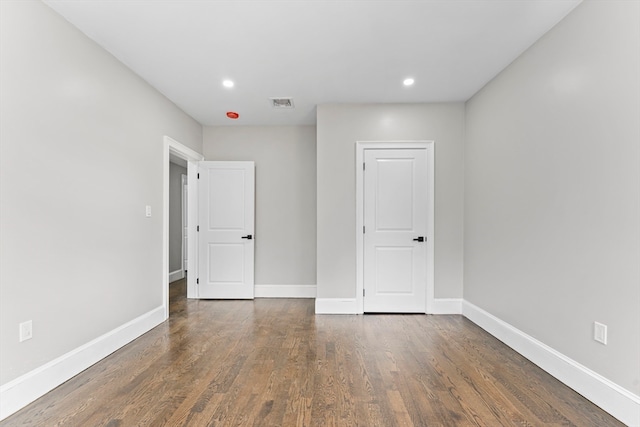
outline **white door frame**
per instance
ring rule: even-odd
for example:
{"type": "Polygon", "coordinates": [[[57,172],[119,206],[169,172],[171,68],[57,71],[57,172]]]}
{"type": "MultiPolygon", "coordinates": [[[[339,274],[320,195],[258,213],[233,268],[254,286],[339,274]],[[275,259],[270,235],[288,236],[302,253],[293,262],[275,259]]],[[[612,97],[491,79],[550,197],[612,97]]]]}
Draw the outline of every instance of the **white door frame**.
{"type": "Polygon", "coordinates": [[[197,245],[196,230],[197,218],[192,217],[197,214],[197,162],[204,160],[204,156],[169,137],[164,135],[163,164],[163,228],[162,281],[164,316],[165,321],[169,316],[169,194],[170,160],[170,155],[176,156],[188,162],[188,182],[195,185],[188,185],[188,212],[189,216],[188,227],[187,268],[190,273],[187,277],[187,297],[195,297],[195,280],[197,276],[197,245]]]}
{"type": "Polygon", "coordinates": [[[435,171],[434,167],[435,147],[434,141],[424,141],[356,141],[356,148],[356,280],[356,306],[359,314],[364,314],[364,300],[363,296],[364,286],[364,238],[363,234],[364,220],[364,174],[363,167],[365,150],[370,149],[425,149],[427,153],[428,180],[427,187],[428,194],[427,201],[427,213],[428,217],[426,242],[427,248],[427,265],[426,302],[426,314],[433,313],[434,297],[434,231],[435,197],[435,171]]]}

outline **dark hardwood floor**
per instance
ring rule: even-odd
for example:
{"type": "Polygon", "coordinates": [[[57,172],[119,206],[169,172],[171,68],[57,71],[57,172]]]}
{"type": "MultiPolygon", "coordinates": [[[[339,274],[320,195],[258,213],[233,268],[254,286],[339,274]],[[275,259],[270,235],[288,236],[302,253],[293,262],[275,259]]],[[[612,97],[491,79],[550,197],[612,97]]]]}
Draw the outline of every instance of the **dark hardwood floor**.
{"type": "Polygon", "coordinates": [[[0,426],[382,426],[619,426],[623,425],[461,316],[389,315],[339,316],[314,316],[314,300],[260,299],[253,301],[201,301],[184,299],[184,281],[171,284],[171,319],[159,326],[5,420],[0,426]]]}

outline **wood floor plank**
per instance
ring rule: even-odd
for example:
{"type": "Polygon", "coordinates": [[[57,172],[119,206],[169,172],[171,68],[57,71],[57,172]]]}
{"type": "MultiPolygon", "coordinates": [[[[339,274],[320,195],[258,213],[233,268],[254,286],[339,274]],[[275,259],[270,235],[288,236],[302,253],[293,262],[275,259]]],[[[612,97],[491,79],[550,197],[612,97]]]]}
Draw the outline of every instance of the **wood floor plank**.
{"type": "Polygon", "coordinates": [[[413,315],[315,316],[313,300],[204,301],[186,299],[184,280],[170,285],[170,319],[2,422],[0,426],[263,426],[267,427],[346,426],[386,427],[401,426],[582,426],[614,427],[622,424],[463,317],[413,315]]]}

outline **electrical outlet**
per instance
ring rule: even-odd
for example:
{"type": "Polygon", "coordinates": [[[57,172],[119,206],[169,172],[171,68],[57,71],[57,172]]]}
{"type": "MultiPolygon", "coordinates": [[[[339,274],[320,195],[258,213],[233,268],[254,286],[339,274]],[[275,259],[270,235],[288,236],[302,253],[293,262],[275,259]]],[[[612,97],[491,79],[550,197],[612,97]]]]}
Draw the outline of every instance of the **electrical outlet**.
{"type": "Polygon", "coordinates": [[[146,205],[145,212],[146,217],[150,217],[152,216],[151,213],[151,207],[150,205],[146,205]]]}
{"type": "Polygon", "coordinates": [[[599,342],[605,345],[607,344],[607,326],[598,322],[594,322],[594,340],[599,342]]]}
{"type": "Polygon", "coordinates": [[[23,322],[19,324],[19,342],[22,342],[31,339],[33,335],[32,326],[32,320],[28,320],[30,321],[23,322]]]}

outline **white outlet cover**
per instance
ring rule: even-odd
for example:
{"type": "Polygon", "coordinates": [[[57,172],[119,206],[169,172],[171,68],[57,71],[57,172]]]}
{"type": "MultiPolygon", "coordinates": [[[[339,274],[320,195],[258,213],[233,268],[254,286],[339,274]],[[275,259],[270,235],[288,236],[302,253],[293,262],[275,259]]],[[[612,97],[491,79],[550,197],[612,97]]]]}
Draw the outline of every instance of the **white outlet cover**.
{"type": "Polygon", "coordinates": [[[22,342],[28,340],[32,338],[32,322],[30,319],[29,321],[23,322],[19,324],[19,342],[22,342]]]}
{"type": "Polygon", "coordinates": [[[607,326],[603,324],[598,322],[594,322],[594,340],[599,342],[605,345],[607,344],[607,326]]]}
{"type": "Polygon", "coordinates": [[[151,217],[151,206],[147,205],[146,206],[145,212],[146,216],[147,217],[151,217]]]}

